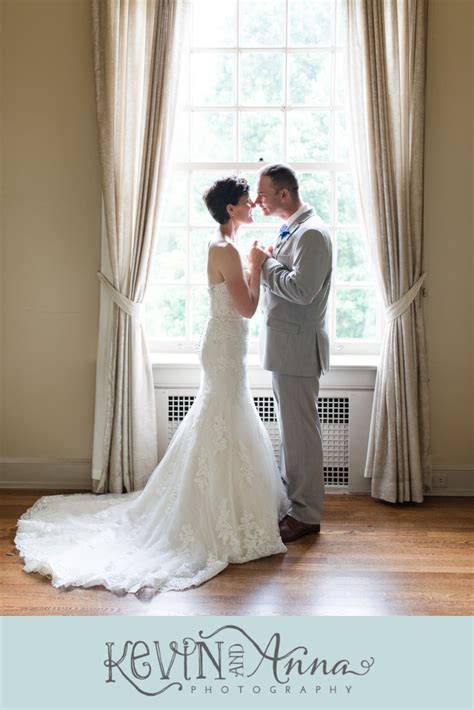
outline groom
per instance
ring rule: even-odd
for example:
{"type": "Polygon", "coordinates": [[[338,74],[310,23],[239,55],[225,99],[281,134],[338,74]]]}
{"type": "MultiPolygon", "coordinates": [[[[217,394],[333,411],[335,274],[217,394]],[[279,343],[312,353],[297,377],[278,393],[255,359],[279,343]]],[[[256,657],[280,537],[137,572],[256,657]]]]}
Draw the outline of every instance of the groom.
{"type": "MultiPolygon", "coordinates": [[[[329,342],[326,326],[326,316],[332,269],[332,250],[330,237],[327,229],[311,207],[301,201],[296,173],[288,165],[272,164],[259,172],[257,203],[265,216],[277,215],[284,221],[275,246],[268,248],[262,270],[264,290],[263,308],[264,318],[261,335],[261,355],[263,368],[272,371],[273,392],[278,406],[282,448],[281,472],[288,485],[288,496],[291,502],[289,513],[280,523],[282,542],[291,542],[305,535],[319,532],[323,508],[324,486],[322,437],[317,405],[320,375],[329,368],[329,342]]],[[[257,244],[253,249],[265,251],[257,244]]]]}

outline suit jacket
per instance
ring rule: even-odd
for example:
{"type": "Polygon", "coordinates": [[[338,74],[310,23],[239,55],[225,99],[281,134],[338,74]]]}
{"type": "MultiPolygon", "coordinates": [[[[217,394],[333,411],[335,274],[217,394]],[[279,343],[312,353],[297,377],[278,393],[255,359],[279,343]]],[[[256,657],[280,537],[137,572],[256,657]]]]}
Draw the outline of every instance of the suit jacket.
{"type": "Polygon", "coordinates": [[[276,244],[273,257],[268,258],[262,267],[264,292],[263,301],[263,326],[260,333],[260,353],[263,369],[290,375],[308,376],[319,375],[329,368],[329,340],[326,323],[326,317],[332,270],[332,245],[328,230],[313,209],[309,208],[291,225],[289,235],[276,244]]]}

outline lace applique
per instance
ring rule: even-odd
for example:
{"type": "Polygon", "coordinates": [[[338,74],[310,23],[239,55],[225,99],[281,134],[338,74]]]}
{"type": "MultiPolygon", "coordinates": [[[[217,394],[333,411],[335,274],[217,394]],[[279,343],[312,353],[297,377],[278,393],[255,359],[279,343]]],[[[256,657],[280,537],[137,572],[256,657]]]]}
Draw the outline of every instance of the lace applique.
{"type": "Polygon", "coordinates": [[[241,465],[241,471],[242,475],[246,482],[250,485],[253,483],[253,473],[251,465],[250,460],[245,447],[241,440],[239,443],[239,454],[241,465]]]}
{"type": "Polygon", "coordinates": [[[182,527],[178,536],[181,544],[178,549],[178,553],[184,555],[190,553],[195,542],[195,536],[192,527],[189,523],[185,523],[182,527]]]}
{"type": "Polygon", "coordinates": [[[222,414],[215,415],[214,424],[214,437],[213,448],[215,453],[224,451],[227,447],[227,429],[226,424],[224,418],[222,414]]]}
{"type": "Polygon", "coordinates": [[[219,560],[215,554],[209,552],[206,563],[206,567],[210,568],[214,568],[217,565],[222,564],[222,560],[219,560]]]}
{"type": "Polygon", "coordinates": [[[268,530],[258,525],[254,517],[250,512],[246,512],[242,517],[239,529],[243,534],[243,545],[245,553],[245,558],[252,559],[269,553],[266,551],[275,549],[275,539],[271,537],[268,530]]]}
{"type": "Polygon", "coordinates": [[[178,488],[174,487],[169,497],[168,504],[164,512],[165,515],[169,515],[173,510],[175,506],[178,499],[178,488]]]}
{"type": "Polygon", "coordinates": [[[160,496],[164,494],[168,490],[171,479],[174,473],[174,469],[170,466],[168,471],[161,477],[156,487],[156,493],[160,496]]]}
{"type": "MultiPolygon", "coordinates": [[[[43,497],[37,500],[31,508],[22,515],[21,520],[27,520],[35,516],[35,514],[39,512],[46,511],[53,505],[66,497],[63,495],[52,495],[43,497]]],[[[83,494],[74,494],[70,496],[72,498],[83,494]]]]}
{"type": "Polygon", "coordinates": [[[201,449],[198,459],[198,468],[194,478],[195,483],[197,484],[202,494],[207,487],[209,482],[209,471],[208,460],[204,449],[201,449]]]}
{"type": "Polygon", "coordinates": [[[221,501],[217,524],[217,533],[218,537],[225,545],[229,545],[233,552],[238,552],[240,547],[238,538],[232,525],[231,514],[228,506],[228,502],[226,498],[221,501]]]}
{"type": "Polygon", "coordinates": [[[211,286],[210,293],[209,313],[211,317],[213,317],[228,320],[233,320],[238,321],[243,319],[234,306],[232,299],[224,282],[211,286]]]}

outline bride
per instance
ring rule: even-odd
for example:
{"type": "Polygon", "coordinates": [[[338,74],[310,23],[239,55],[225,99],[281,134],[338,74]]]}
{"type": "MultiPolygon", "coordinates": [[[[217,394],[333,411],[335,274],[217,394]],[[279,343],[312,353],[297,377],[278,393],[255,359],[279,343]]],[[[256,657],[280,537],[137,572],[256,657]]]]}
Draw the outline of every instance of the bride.
{"type": "Polygon", "coordinates": [[[142,491],[128,494],[47,496],[40,499],[20,518],[15,543],[25,563],[24,570],[50,576],[54,587],[101,585],[114,592],[136,592],[145,588],[155,591],[179,590],[198,585],[219,573],[230,563],[240,563],[286,551],[280,537],[278,522],[287,512],[288,502],[277,468],[270,440],[254,406],[247,380],[245,363],[248,333],[248,318],[253,316],[258,305],[262,256],[254,255],[246,275],[234,241],[239,225],[252,223],[252,203],[247,182],[243,178],[228,177],[213,184],[203,197],[208,209],[219,225],[208,249],[209,312],[200,347],[202,374],[199,392],[192,407],[176,433],[165,455],[142,491]]]}

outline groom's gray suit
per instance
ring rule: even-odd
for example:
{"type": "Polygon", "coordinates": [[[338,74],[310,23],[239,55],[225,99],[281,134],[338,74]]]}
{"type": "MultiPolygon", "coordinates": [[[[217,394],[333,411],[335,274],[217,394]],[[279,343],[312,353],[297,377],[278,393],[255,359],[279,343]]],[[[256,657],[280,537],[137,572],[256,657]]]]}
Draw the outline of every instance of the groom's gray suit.
{"type": "Polygon", "coordinates": [[[261,331],[260,349],[263,368],[273,372],[273,390],[277,402],[282,443],[281,471],[288,483],[288,495],[291,501],[290,515],[299,521],[311,524],[319,523],[322,516],[324,490],[321,428],[317,408],[320,374],[329,368],[329,340],[326,328],[326,316],[332,269],[332,247],[328,231],[313,209],[308,207],[289,228],[289,234],[275,245],[274,256],[267,259],[262,267],[264,291],[263,306],[264,321],[261,331]]]}

